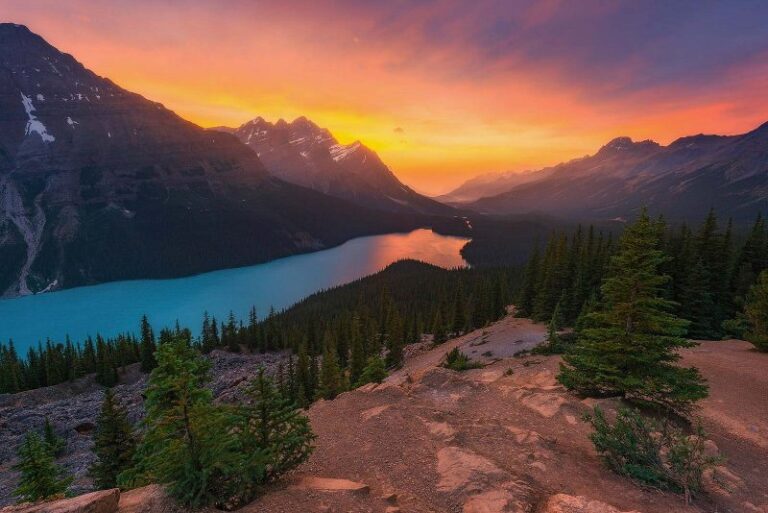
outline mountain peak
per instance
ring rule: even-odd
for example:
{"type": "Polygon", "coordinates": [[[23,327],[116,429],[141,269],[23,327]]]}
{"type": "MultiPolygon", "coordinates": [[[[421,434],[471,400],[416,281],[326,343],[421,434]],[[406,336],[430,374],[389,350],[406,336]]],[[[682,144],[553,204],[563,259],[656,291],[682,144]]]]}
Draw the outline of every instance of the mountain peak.
{"type": "Polygon", "coordinates": [[[622,150],[631,148],[635,144],[631,137],[625,136],[620,136],[613,139],[602,147],[616,150],[622,150]]]}
{"type": "Polygon", "coordinates": [[[6,22],[3,23],[0,23],[0,34],[15,34],[13,33],[22,34],[33,34],[28,27],[24,25],[6,22]]]}
{"type": "Polygon", "coordinates": [[[615,138],[610,141],[599,150],[598,154],[617,153],[645,149],[653,149],[661,147],[658,143],[649,139],[641,141],[633,141],[629,136],[621,136],[615,138]]]}

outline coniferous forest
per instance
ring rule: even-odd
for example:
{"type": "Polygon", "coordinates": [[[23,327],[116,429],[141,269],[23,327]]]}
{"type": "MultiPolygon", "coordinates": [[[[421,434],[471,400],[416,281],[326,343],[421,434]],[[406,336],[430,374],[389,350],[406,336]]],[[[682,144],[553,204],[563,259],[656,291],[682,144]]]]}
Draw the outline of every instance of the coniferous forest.
{"type": "MultiPolygon", "coordinates": [[[[746,233],[736,231],[730,222],[721,223],[713,210],[698,226],[681,225],[677,226],[668,225],[661,217],[657,222],[659,248],[666,257],[659,270],[671,278],[662,288],[664,298],[671,301],[675,315],[690,321],[686,336],[695,339],[720,339],[724,337],[742,338],[749,326],[743,314],[750,290],[760,274],[768,268],[768,241],[764,218],[758,217],[746,233]]],[[[543,251],[535,250],[523,271],[520,288],[516,296],[517,315],[540,321],[549,321],[557,309],[561,325],[574,326],[582,313],[592,311],[602,300],[600,287],[609,269],[608,263],[617,250],[616,238],[593,229],[579,227],[573,234],[557,233],[552,236],[543,251]]]]}

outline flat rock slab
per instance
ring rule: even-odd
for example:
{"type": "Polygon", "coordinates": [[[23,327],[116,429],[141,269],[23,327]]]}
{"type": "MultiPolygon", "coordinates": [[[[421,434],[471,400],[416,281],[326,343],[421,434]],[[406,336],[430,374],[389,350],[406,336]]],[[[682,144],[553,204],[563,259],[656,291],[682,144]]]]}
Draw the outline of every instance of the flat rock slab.
{"type": "Polygon", "coordinates": [[[120,496],[120,492],[117,488],[85,494],[71,498],[47,502],[32,504],[23,504],[0,509],[0,513],[117,513],[120,496]]]}
{"type": "Polygon", "coordinates": [[[292,487],[298,489],[312,490],[330,492],[347,492],[360,495],[367,495],[370,491],[370,487],[366,484],[345,479],[329,478],[311,476],[309,477],[304,477],[292,487]]]}
{"type": "Polygon", "coordinates": [[[564,494],[558,494],[550,497],[541,513],[642,513],[637,511],[629,511],[623,512],[608,504],[581,496],[576,496],[564,494]]]}

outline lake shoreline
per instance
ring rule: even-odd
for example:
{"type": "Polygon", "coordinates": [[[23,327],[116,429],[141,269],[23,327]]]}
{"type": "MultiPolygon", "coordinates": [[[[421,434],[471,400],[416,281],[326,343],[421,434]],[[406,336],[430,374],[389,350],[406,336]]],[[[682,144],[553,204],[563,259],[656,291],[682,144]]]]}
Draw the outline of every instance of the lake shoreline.
{"type": "Polygon", "coordinates": [[[201,323],[204,311],[222,321],[231,310],[242,319],[253,305],[262,317],[272,308],[279,310],[286,308],[314,293],[376,273],[395,261],[410,258],[449,268],[468,266],[460,251],[472,239],[451,235],[442,235],[426,227],[410,231],[357,237],[330,248],[312,252],[291,255],[255,265],[217,270],[183,277],[116,281],[0,300],[0,341],[13,340],[19,353],[24,355],[28,348],[49,338],[58,342],[69,336],[77,343],[97,334],[107,337],[136,331],[141,317],[145,313],[156,327],[172,326],[177,320],[183,325],[195,327],[201,323]]]}

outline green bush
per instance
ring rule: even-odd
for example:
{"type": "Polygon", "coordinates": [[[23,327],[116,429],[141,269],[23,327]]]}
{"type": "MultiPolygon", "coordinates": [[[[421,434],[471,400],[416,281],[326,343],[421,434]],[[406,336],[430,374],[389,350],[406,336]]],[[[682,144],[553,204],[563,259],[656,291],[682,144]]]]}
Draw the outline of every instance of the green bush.
{"type": "Polygon", "coordinates": [[[473,361],[465,354],[457,348],[455,348],[447,354],[445,362],[443,363],[443,367],[456,371],[463,371],[471,369],[480,368],[483,366],[481,363],[473,361]]]}
{"type": "Polygon", "coordinates": [[[722,462],[722,457],[707,455],[704,449],[705,433],[699,425],[691,435],[685,433],[668,422],[661,423],[653,419],[645,417],[636,410],[628,409],[620,409],[613,424],[609,423],[601,409],[596,406],[593,412],[585,415],[584,420],[592,425],[594,432],[590,434],[590,438],[605,464],[616,473],[630,478],[643,485],[685,494],[687,503],[701,488],[704,471],[715,467],[722,462]]]}

